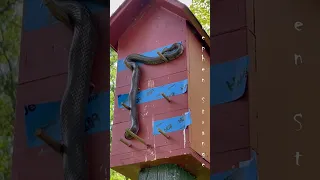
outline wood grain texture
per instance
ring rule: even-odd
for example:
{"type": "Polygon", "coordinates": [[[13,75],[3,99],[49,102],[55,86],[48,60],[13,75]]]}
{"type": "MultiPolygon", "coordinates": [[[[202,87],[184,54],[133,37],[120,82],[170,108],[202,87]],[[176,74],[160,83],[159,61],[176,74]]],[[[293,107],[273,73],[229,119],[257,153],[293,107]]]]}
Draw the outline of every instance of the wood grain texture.
{"type": "MultiPolygon", "coordinates": [[[[181,95],[170,97],[173,103],[169,103],[164,99],[149,102],[138,105],[139,118],[141,125],[138,135],[146,141],[152,147],[148,147],[134,140],[131,141],[125,140],[133,146],[129,147],[120,142],[120,138],[124,138],[124,130],[131,125],[128,110],[117,108],[117,97],[115,101],[114,122],[112,133],[113,141],[112,140],[111,160],[110,164],[113,169],[121,173],[134,180],[138,178],[139,171],[145,167],[156,166],[164,163],[177,164],[193,174],[199,176],[209,179],[209,163],[190,147],[190,127],[184,130],[168,133],[170,137],[169,140],[162,135],[153,135],[153,121],[165,119],[183,115],[189,110],[189,92],[181,95]]],[[[169,63],[155,66],[149,65],[140,66],[141,72],[141,77],[139,87],[143,90],[187,79],[189,80],[188,61],[193,61],[194,59],[189,57],[190,48],[188,44],[188,27],[185,19],[174,12],[165,8],[165,4],[161,5],[152,3],[144,7],[140,14],[124,33],[118,41],[117,47],[119,59],[123,59],[128,55],[134,53],[142,53],[150,51],[169,44],[182,41],[185,49],[183,55],[177,59],[169,63]]],[[[117,73],[116,95],[128,93],[130,88],[132,71],[128,70],[117,73]]]]}
{"type": "Polygon", "coordinates": [[[190,130],[190,145],[192,149],[202,156],[203,156],[206,161],[210,162],[210,57],[205,50],[202,53],[202,45],[191,32],[189,28],[187,32],[188,36],[187,44],[188,48],[188,78],[189,82],[188,95],[188,106],[191,112],[192,124],[189,126],[190,130]],[[202,55],[205,58],[202,61],[202,55]]]}
{"type": "Polygon", "coordinates": [[[311,179],[318,178],[319,145],[311,140],[319,135],[318,127],[319,123],[317,119],[319,110],[317,105],[320,100],[318,93],[320,89],[317,83],[319,75],[319,49],[318,45],[320,25],[317,17],[319,16],[319,2],[311,0],[305,1],[267,1],[255,0],[255,24],[257,71],[259,75],[259,95],[258,134],[259,132],[258,147],[259,152],[258,161],[260,180],[266,180],[273,179],[277,180],[284,179],[296,180],[301,179],[311,179]],[[301,122],[302,128],[299,132],[295,130],[299,128],[299,124],[294,119],[294,115],[302,113],[302,117],[296,119],[301,122]],[[295,28],[295,22],[303,22],[302,31],[297,31],[295,28]],[[301,55],[303,63],[298,60],[298,65],[295,65],[295,54],[301,55]],[[296,165],[296,151],[302,155],[299,160],[300,166],[296,165]],[[270,9],[272,9],[272,13],[268,13],[270,9]]]}
{"type": "MultiPolygon", "coordinates": [[[[251,113],[250,110],[251,104],[249,104],[249,99],[251,99],[251,94],[247,90],[243,97],[235,101],[228,103],[215,105],[210,107],[210,128],[211,136],[210,134],[211,148],[211,159],[216,159],[224,162],[219,164],[211,163],[211,169],[212,173],[216,173],[229,170],[233,167],[237,167],[239,162],[251,159],[250,158],[250,122],[249,118],[251,113]]],[[[236,59],[248,55],[247,36],[247,29],[239,29],[239,30],[219,35],[212,38],[212,52],[211,65],[215,65],[236,59]]],[[[251,59],[249,59],[250,63],[249,69],[251,69],[251,59]]],[[[251,78],[249,77],[249,85],[250,83],[251,78]]]]}
{"type": "MultiPolygon", "coordinates": [[[[15,136],[13,156],[12,175],[12,180],[23,180],[28,179],[41,180],[45,179],[52,180],[63,179],[62,159],[60,155],[52,151],[49,147],[45,145],[35,148],[28,148],[26,141],[26,135],[24,115],[24,105],[29,104],[48,103],[46,102],[60,101],[64,91],[67,79],[67,72],[68,50],[70,46],[72,33],[61,24],[56,24],[48,27],[33,31],[22,33],[21,51],[19,67],[19,84],[17,87],[16,119],[14,123],[14,132],[15,136]]],[[[109,91],[109,78],[110,74],[109,67],[109,54],[105,52],[109,49],[109,25],[108,21],[109,11],[110,10],[106,9],[102,12],[94,15],[94,19],[97,24],[99,36],[98,49],[94,60],[92,80],[95,85],[95,92],[109,91]]],[[[106,131],[88,136],[88,141],[86,149],[88,153],[89,173],[90,179],[99,180],[103,180],[108,177],[109,155],[110,147],[109,143],[110,135],[110,131],[106,131]]]]}

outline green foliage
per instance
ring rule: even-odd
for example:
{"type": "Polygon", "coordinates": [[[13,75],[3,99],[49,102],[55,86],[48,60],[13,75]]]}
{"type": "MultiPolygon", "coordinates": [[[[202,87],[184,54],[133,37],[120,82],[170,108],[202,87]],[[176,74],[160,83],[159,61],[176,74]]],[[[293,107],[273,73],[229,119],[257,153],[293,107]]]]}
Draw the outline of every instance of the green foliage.
{"type": "Polygon", "coordinates": [[[0,151],[0,179],[9,179],[11,171],[10,172],[11,166],[11,161],[12,133],[13,129],[12,122],[10,121],[14,112],[12,107],[10,104],[10,99],[8,98],[2,97],[0,100],[0,151]]]}
{"type": "Polygon", "coordinates": [[[116,52],[110,48],[110,120],[112,123],[113,119],[114,102],[115,92],[116,83],[117,67],[117,59],[118,57],[116,52]]]}
{"type": "Polygon", "coordinates": [[[203,28],[207,33],[210,37],[210,0],[193,0],[192,5],[191,3],[190,9],[195,16],[199,21],[203,28]]]}
{"type": "MultiPolygon", "coordinates": [[[[111,48],[110,49],[110,124],[112,127],[114,115],[114,104],[115,92],[116,84],[117,66],[117,61],[118,57],[116,52],[111,48]]],[[[110,180],[126,180],[126,177],[122,175],[111,169],[110,170],[110,180]]],[[[111,148],[112,135],[110,137],[110,146],[111,148]]]]}
{"type": "MultiPolygon", "coordinates": [[[[1,137],[11,137],[12,135],[13,128],[12,123],[11,121],[8,121],[8,119],[13,119],[13,116],[14,110],[11,105],[11,100],[7,97],[9,96],[5,96],[1,98],[0,103],[0,131],[1,137]]],[[[0,143],[0,147],[2,146],[0,143]]]]}
{"type": "Polygon", "coordinates": [[[127,178],[119,173],[111,169],[110,170],[110,180],[127,180],[127,178]]]}
{"type": "Polygon", "coordinates": [[[10,180],[11,174],[11,166],[13,131],[13,122],[15,118],[15,110],[16,94],[15,96],[16,89],[18,69],[17,70],[20,47],[21,16],[21,2],[17,0],[0,0],[0,20],[1,24],[0,29],[0,179],[10,180]]]}

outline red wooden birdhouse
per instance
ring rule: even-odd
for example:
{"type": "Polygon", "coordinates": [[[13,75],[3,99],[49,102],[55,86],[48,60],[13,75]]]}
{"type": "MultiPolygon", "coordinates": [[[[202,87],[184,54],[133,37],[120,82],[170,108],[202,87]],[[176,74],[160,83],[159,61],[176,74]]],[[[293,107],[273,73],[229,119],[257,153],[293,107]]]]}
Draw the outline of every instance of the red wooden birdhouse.
{"type": "Polygon", "coordinates": [[[114,117],[112,131],[111,168],[132,179],[137,179],[140,169],[147,167],[168,163],[179,165],[199,178],[209,179],[210,153],[210,94],[210,39],[189,9],[183,4],[175,0],[126,0],[111,17],[110,26],[110,38],[111,45],[118,53],[116,88],[115,93],[114,117]],[[137,95],[137,104],[140,127],[137,138],[130,140],[125,139],[124,133],[131,125],[130,112],[127,108],[132,75],[132,71],[125,66],[124,59],[129,55],[135,53],[153,57],[158,56],[158,52],[174,43],[182,43],[184,50],[183,54],[171,62],[158,65],[147,65],[138,63],[141,73],[139,84],[139,91],[137,95]]]}

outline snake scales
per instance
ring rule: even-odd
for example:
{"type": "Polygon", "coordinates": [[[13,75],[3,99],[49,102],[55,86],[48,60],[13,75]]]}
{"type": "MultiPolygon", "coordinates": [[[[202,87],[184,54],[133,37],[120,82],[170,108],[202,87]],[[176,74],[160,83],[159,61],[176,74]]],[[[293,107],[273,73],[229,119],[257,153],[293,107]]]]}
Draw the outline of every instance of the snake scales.
{"type": "MultiPolygon", "coordinates": [[[[137,134],[139,130],[139,126],[138,115],[136,104],[136,96],[138,92],[138,91],[140,72],[139,68],[136,62],[138,62],[149,65],[155,65],[160,64],[171,61],[177,58],[182,54],[184,49],[182,44],[180,43],[174,43],[173,45],[168,48],[164,48],[160,54],[162,57],[161,56],[155,57],[149,57],[142,55],[138,54],[134,54],[128,55],[124,61],[125,65],[132,71],[131,88],[129,94],[130,117],[131,121],[131,127],[128,129],[135,134],[137,134]]],[[[126,139],[128,139],[129,140],[133,138],[130,134],[126,131],[124,135],[126,139]]]]}
{"type": "Polygon", "coordinates": [[[68,77],[65,91],[61,101],[60,110],[61,130],[63,146],[62,144],[61,152],[63,159],[64,176],[66,180],[88,180],[88,170],[85,149],[85,114],[90,92],[90,84],[95,44],[95,35],[96,33],[92,19],[92,15],[90,11],[87,7],[76,1],[52,0],[43,0],[45,5],[46,5],[53,16],[63,23],[73,31],[73,36],[71,46],[69,51],[68,70],[68,77]]]}

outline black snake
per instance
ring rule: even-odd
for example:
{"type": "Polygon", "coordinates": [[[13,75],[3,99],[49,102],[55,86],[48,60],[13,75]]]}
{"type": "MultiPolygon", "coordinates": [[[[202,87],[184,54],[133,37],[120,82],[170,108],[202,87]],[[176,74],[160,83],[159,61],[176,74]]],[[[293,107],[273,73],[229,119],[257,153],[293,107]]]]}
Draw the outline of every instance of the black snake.
{"type": "Polygon", "coordinates": [[[68,76],[66,89],[62,98],[60,108],[61,131],[63,144],[61,147],[61,153],[63,157],[63,162],[64,176],[66,180],[88,180],[88,174],[87,159],[85,152],[85,114],[90,92],[90,84],[95,44],[95,37],[96,33],[92,19],[92,15],[90,11],[87,7],[76,1],[52,0],[43,0],[44,4],[46,5],[53,16],[70,28],[73,32],[73,37],[69,53],[68,68],[68,76]]]}
{"type": "MultiPolygon", "coordinates": [[[[164,48],[160,54],[159,52],[159,56],[155,57],[149,57],[142,55],[138,54],[134,54],[128,55],[124,61],[125,65],[134,73],[132,73],[131,88],[129,94],[130,117],[132,124],[129,130],[135,134],[137,134],[139,130],[139,126],[138,115],[136,104],[137,104],[136,99],[136,97],[138,90],[140,73],[139,68],[136,62],[138,62],[149,65],[155,65],[160,64],[171,61],[177,58],[183,53],[184,49],[182,43],[174,43],[173,45],[168,48],[164,48]]],[[[126,139],[130,140],[130,139],[134,138],[126,131],[124,135],[126,139]]]]}

